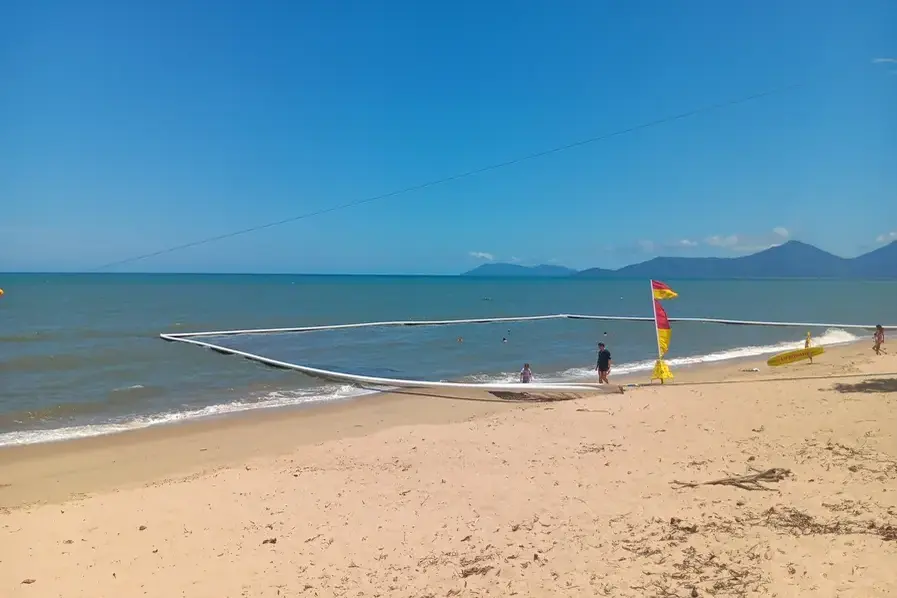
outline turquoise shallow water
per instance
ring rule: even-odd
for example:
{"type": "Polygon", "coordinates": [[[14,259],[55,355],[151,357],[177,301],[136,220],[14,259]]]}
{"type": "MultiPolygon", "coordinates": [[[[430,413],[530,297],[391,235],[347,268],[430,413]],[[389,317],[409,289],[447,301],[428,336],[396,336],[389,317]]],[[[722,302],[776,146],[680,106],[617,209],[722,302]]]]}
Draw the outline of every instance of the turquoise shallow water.
{"type": "MultiPolygon", "coordinates": [[[[240,410],[311,403],[358,395],[360,390],[158,339],[158,332],[303,326],[379,320],[467,318],[572,313],[651,316],[648,281],[605,281],[566,279],[469,279],[457,277],[382,277],[250,275],[81,275],[3,274],[0,283],[7,293],[0,300],[0,445],[51,440],[104,433],[240,410]]],[[[569,321],[374,329],[221,338],[221,344],[287,361],[384,377],[481,381],[511,380],[524,361],[530,361],[539,380],[572,380],[590,374],[597,341],[606,340],[613,354],[617,373],[647,367],[656,350],[651,323],[569,321]]],[[[664,304],[671,316],[872,324],[892,324],[897,282],[773,281],[667,281],[681,296],[664,304]]],[[[806,330],[674,323],[670,358],[677,364],[738,357],[776,350],[781,343],[801,342],[806,330]]],[[[815,329],[813,335],[827,342],[848,342],[870,332],[815,329]]]]}

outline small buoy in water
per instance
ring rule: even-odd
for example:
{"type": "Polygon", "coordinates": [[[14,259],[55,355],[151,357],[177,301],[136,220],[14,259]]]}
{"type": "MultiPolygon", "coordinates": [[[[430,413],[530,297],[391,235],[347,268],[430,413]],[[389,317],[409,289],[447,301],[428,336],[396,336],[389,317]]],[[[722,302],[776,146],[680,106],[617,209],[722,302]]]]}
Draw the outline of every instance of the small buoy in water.
{"type": "Polygon", "coordinates": [[[0,288],[0,296],[3,296],[4,294],[4,292],[2,288],[0,288]]]}

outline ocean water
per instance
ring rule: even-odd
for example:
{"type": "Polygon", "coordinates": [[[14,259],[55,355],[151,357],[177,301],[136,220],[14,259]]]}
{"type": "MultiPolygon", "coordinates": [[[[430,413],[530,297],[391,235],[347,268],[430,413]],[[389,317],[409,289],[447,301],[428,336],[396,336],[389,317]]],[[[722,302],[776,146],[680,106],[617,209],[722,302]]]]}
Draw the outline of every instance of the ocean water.
{"type": "MultiPolygon", "coordinates": [[[[648,281],[605,281],[566,279],[473,279],[450,277],[376,277],[260,275],[92,275],[0,274],[0,360],[0,446],[96,435],[201,417],[254,409],[301,405],[360,396],[369,391],[316,379],[196,347],[159,340],[160,332],[290,327],[384,320],[475,318],[568,313],[651,316],[648,281]]],[[[383,377],[483,382],[512,381],[524,362],[530,362],[539,381],[578,380],[592,375],[597,341],[606,341],[613,355],[616,374],[651,368],[656,351],[652,323],[555,320],[542,322],[364,329],[212,338],[212,342],[290,362],[383,377]]],[[[896,282],[776,281],[669,281],[681,297],[664,303],[670,316],[893,325],[896,282]]],[[[806,330],[674,322],[669,358],[674,366],[763,354],[802,344],[806,330]]],[[[829,344],[851,342],[872,332],[831,328],[811,329],[816,340],[829,344]]]]}

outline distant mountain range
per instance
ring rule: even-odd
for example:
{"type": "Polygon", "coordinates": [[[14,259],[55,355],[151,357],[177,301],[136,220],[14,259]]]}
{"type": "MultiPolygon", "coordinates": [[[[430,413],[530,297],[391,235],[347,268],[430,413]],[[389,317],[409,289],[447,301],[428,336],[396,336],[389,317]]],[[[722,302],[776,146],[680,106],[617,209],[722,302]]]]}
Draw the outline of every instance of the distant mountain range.
{"type": "Polygon", "coordinates": [[[842,258],[802,242],[790,241],[751,255],[729,258],[659,257],[615,270],[599,268],[592,268],[580,271],[558,266],[543,265],[532,267],[501,263],[488,263],[466,272],[462,276],[501,277],[566,277],[609,278],[704,279],[748,278],[818,278],[841,279],[897,279],[897,241],[855,258],[842,258]]]}

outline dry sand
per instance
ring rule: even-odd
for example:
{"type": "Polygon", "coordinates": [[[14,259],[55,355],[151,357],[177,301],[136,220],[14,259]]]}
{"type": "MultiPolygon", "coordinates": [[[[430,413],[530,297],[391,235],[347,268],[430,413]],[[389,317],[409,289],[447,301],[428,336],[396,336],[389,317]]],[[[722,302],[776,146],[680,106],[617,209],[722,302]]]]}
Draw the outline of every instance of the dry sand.
{"type": "Polygon", "coordinates": [[[386,395],[312,410],[272,413],[151,429],[91,440],[0,450],[0,596],[248,597],[337,596],[821,596],[860,597],[897,596],[897,372],[897,356],[874,357],[865,344],[831,350],[814,362],[772,370],[748,362],[677,372],[677,383],[563,402],[507,403],[484,394],[450,398],[423,393],[386,395]],[[673,481],[700,482],[774,469],[760,485],[676,487],[673,481]]]}

